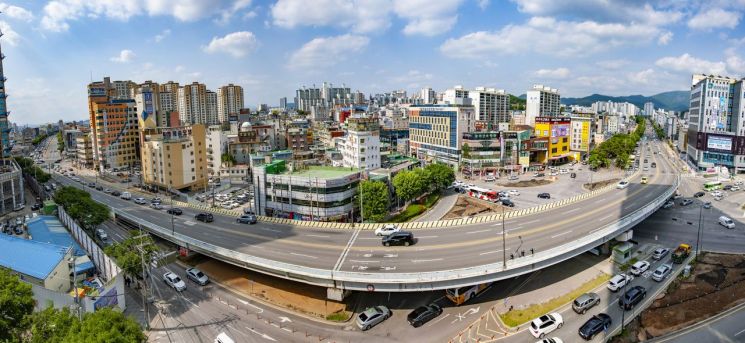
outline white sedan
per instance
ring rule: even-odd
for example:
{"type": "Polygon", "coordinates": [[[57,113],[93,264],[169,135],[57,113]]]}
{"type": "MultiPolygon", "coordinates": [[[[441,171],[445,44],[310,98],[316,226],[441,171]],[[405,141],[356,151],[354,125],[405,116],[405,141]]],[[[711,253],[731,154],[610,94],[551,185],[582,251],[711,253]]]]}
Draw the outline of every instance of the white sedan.
{"type": "Polygon", "coordinates": [[[185,290],[186,289],[186,285],[185,283],[179,276],[172,272],[168,272],[163,275],[163,279],[165,283],[171,287],[173,287],[175,290],[180,292],[185,290]]]}
{"type": "Polygon", "coordinates": [[[375,235],[380,236],[387,236],[389,235],[400,231],[400,228],[394,224],[385,224],[384,226],[375,230],[375,235]]]}
{"type": "Polygon", "coordinates": [[[617,189],[624,189],[628,187],[629,183],[630,182],[624,181],[622,181],[617,184],[617,189]]]}
{"type": "Polygon", "coordinates": [[[517,190],[513,189],[514,190],[509,190],[507,193],[511,196],[519,196],[520,194],[521,193],[517,190]]]}
{"type": "Polygon", "coordinates": [[[639,261],[632,265],[630,269],[631,274],[638,276],[640,275],[649,269],[650,265],[650,263],[646,261],[639,261]]]}

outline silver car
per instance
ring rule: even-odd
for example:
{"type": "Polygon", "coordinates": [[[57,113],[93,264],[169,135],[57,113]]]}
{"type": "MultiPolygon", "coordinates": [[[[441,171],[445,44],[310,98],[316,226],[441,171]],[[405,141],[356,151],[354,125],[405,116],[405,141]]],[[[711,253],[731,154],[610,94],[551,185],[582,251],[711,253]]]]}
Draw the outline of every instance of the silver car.
{"type": "Polygon", "coordinates": [[[600,296],[596,293],[585,293],[580,296],[573,301],[572,307],[575,312],[579,314],[584,314],[588,310],[596,305],[600,303],[600,296]]]}
{"type": "Polygon", "coordinates": [[[652,279],[658,282],[660,282],[666,278],[672,271],[672,265],[670,264],[664,264],[660,266],[653,272],[652,277],[652,279]]]}
{"type": "Polygon", "coordinates": [[[387,307],[383,306],[376,306],[368,308],[357,316],[356,321],[357,326],[362,330],[365,331],[382,322],[391,316],[391,311],[387,307]]]}
{"type": "Polygon", "coordinates": [[[187,278],[203,286],[209,283],[209,279],[203,272],[196,268],[189,268],[187,269],[186,270],[186,274],[187,278]]]}

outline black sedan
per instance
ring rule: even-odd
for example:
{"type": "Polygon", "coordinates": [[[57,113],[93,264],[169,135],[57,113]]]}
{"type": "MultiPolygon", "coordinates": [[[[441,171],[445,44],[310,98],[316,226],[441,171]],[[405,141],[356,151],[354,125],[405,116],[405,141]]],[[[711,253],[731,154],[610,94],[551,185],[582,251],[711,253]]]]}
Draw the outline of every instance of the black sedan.
{"type": "Polygon", "coordinates": [[[214,220],[214,218],[212,214],[210,213],[200,213],[196,215],[195,214],[195,219],[199,221],[206,222],[206,223],[213,222],[214,220]]]}
{"type": "Polygon", "coordinates": [[[551,197],[549,193],[545,193],[545,192],[544,193],[540,193],[536,196],[539,198],[544,199],[550,199],[551,197]]]}
{"type": "Polygon", "coordinates": [[[693,195],[695,198],[699,198],[704,196],[706,194],[703,192],[698,192],[693,195]]]}
{"type": "Polygon", "coordinates": [[[403,231],[399,231],[383,237],[382,242],[384,246],[400,245],[407,246],[412,245],[415,243],[413,235],[411,232],[403,231]]]}
{"type": "Polygon", "coordinates": [[[422,306],[418,307],[408,314],[407,321],[414,327],[419,327],[440,315],[443,311],[441,307],[435,304],[428,304],[430,305],[422,306]]]}
{"type": "Polygon", "coordinates": [[[180,215],[184,212],[179,208],[169,208],[167,211],[168,214],[179,215],[180,215]]]}
{"type": "Polygon", "coordinates": [[[610,328],[612,321],[610,315],[603,313],[601,313],[594,316],[588,320],[582,325],[578,331],[579,335],[584,339],[589,341],[593,339],[595,335],[610,328]]]}

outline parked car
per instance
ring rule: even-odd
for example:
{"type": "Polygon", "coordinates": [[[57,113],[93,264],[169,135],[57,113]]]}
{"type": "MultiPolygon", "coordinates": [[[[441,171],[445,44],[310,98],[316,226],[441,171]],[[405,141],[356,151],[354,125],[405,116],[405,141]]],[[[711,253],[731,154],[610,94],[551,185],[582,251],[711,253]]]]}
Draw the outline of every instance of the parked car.
{"type": "Polygon", "coordinates": [[[100,185],[96,186],[95,189],[99,191],[103,191],[104,189],[104,187],[100,185]]]}
{"type": "Polygon", "coordinates": [[[441,307],[433,303],[425,306],[420,306],[415,309],[407,315],[407,321],[414,327],[419,327],[440,315],[443,311],[441,307]]]}
{"type": "Polygon", "coordinates": [[[716,198],[717,197],[721,197],[725,194],[721,191],[717,190],[714,191],[710,193],[711,196],[716,198]]]}
{"type": "Polygon", "coordinates": [[[722,190],[727,191],[731,191],[733,186],[731,185],[726,185],[724,186],[723,186],[722,190]]]}
{"type": "Polygon", "coordinates": [[[615,292],[617,291],[626,285],[633,280],[633,276],[630,276],[622,273],[617,275],[616,275],[612,278],[609,281],[607,287],[611,292],[615,292]]]}
{"type": "Polygon", "coordinates": [[[624,294],[619,300],[619,306],[624,310],[631,310],[640,302],[646,297],[646,291],[644,287],[638,285],[633,287],[632,287],[624,293],[624,294]]]}
{"type": "Polygon", "coordinates": [[[257,220],[256,216],[254,215],[243,215],[239,217],[235,220],[239,223],[248,224],[256,224],[257,220]]]}
{"type": "Polygon", "coordinates": [[[681,206],[686,206],[691,204],[692,202],[693,204],[693,200],[689,199],[683,199],[680,203],[681,206]]]}
{"type": "Polygon", "coordinates": [[[660,260],[663,258],[669,253],[670,249],[666,248],[658,248],[654,250],[652,258],[656,260],[660,260]]]}
{"type": "Polygon", "coordinates": [[[562,342],[564,341],[557,337],[553,337],[549,338],[545,338],[537,342],[538,343],[564,343],[562,342]]]}
{"type": "Polygon", "coordinates": [[[668,201],[662,206],[664,209],[668,209],[673,207],[674,206],[674,202],[672,201],[668,201]]]}
{"type": "Polygon", "coordinates": [[[401,230],[400,229],[397,225],[393,224],[386,224],[382,227],[378,228],[374,231],[375,235],[380,236],[387,236],[393,233],[399,232],[401,230]]]}
{"type": "Polygon", "coordinates": [[[187,278],[203,286],[209,283],[209,279],[203,272],[196,268],[189,268],[187,269],[186,270],[186,274],[187,278]]]}
{"type": "Polygon", "coordinates": [[[121,195],[122,193],[118,191],[114,190],[111,193],[112,196],[116,196],[117,197],[121,195]]]}
{"type": "Polygon", "coordinates": [[[739,191],[740,189],[740,187],[736,185],[735,185],[731,187],[731,191],[739,191]]]}
{"type": "Polygon", "coordinates": [[[599,313],[586,321],[580,328],[578,332],[581,337],[586,340],[592,340],[598,333],[606,331],[611,327],[612,321],[611,317],[607,314],[603,313],[599,313]]]}
{"type": "Polygon", "coordinates": [[[652,279],[658,282],[660,282],[666,278],[672,271],[672,265],[670,264],[664,264],[660,266],[653,272],[652,277],[652,279]]]}
{"type": "Polygon", "coordinates": [[[545,192],[544,193],[540,193],[536,196],[539,198],[544,199],[549,199],[551,198],[550,193],[545,193],[545,192]]]}
{"type": "Polygon", "coordinates": [[[703,208],[706,209],[711,209],[712,207],[712,206],[711,202],[706,202],[703,204],[703,208]]]}
{"type": "Polygon", "coordinates": [[[179,276],[172,272],[167,272],[163,275],[163,279],[165,283],[171,287],[173,287],[175,290],[180,292],[185,290],[186,288],[186,284],[181,280],[179,276]]]}
{"type": "Polygon", "coordinates": [[[137,204],[143,205],[147,203],[147,202],[144,198],[140,197],[139,198],[135,198],[134,201],[137,204]]]}
{"type": "Polygon", "coordinates": [[[545,173],[536,173],[535,172],[534,177],[544,177],[545,175],[545,173]]]}
{"type": "Polygon", "coordinates": [[[496,181],[496,178],[493,176],[488,176],[483,180],[486,182],[492,182],[496,181]]]}
{"type": "Polygon", "coordinates": [[[570,175],[571,178],[576,178],[577,174],[574,172],[573,171],[570,175]]]}
{"type": "Polygon", "coordinates": [[[13,227],[13,232],[17,235],[21,235],[25,232],[23,232],[23,227],[20,225],[13,227]]]}
{"type": "Polygon", "coordinates": [[[169,208],[167,211],[168,214],[179,215],[180,215],[184,212],[179,208],[169,208]]]}
{"type": "Polygon", "coordinates": [[[357,326],[362,330],[365,331],[371,328],[385,320],[391,316],[391,311],[385,306],[376,306],[368,308],[357,316],[356,321],[357,326]]]}
{"type": "Polygon", "coordinates": [[[195,214],[195,219],[199,221],[206,222],[206,223],[213,222],[214,220],[214,216],[210,213],[200,213],[196,215],[195,214]]]}
{"type": "Polygon", "coordinates": [[[632,275],[638,276],[642,274],[649,269],[650,265],[650,263],[646,261],[639,261],[637,262],[631,266],[630,271],[632,275]]]}
{"type": "Polygon", "coordinates": [[[520,194],[520,192],[518,190],[514,189],[512,190],[510,190],[506,193],[509,194],[511,196],[519,196],[520,194]]]}
{"type": "Polygon", "coordinates": [[[93,182],[89,182],[88,185],[88,187],[93,188],[97,187],[95,186],[97,185],[93,182]]]}
{"type": "Polygon", "coordinates": [[[572,307],[575,312],[579,314],[584,314],[588,310],[596,305],[600,303],[600,296],[596,293],[584,293],[574,300],[572,304],[572,307]]]}
{"type": "Polygon", "coordinates": [[[544,338],[546,334],[547,334],[563,326],[563,320],[562,316],[558,313],[554,312],[554,313],[547,314],[533,320],[529,326],[529,330],[532,335],[537,338],[544,338]]]}
{"type": "Polygon", "coordinates": [[[406,246],[413,245],[415,242],[413,235],[411,232],[404,231],[400,231],[383,237],[382,242],[383,246],[390,246],[401,245],[406,246]]]}
{"type": "Polygon", "coordinates": [[[113,191],[111,189],[107,188],[106,188],[102,191],[107,194],[111,194],[113,191]]]}

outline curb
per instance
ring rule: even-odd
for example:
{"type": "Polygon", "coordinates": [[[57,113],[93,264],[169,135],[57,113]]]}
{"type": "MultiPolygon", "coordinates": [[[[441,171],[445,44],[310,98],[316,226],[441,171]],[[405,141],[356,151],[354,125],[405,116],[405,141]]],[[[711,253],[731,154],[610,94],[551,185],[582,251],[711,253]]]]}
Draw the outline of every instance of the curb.
{"type": "Polygon", "coordinates": [[[733,313],[745,309],[745,301],[717,314],[699,321],[692,325],[674,332],[669,333],[665,335],[653,338],[647,341],[651,343],[661,342],[665,342],[671,339],[679,338],[679,336],[687,334],[700,328],[717,321],[723,318],[728,316],[733,313]]]}

